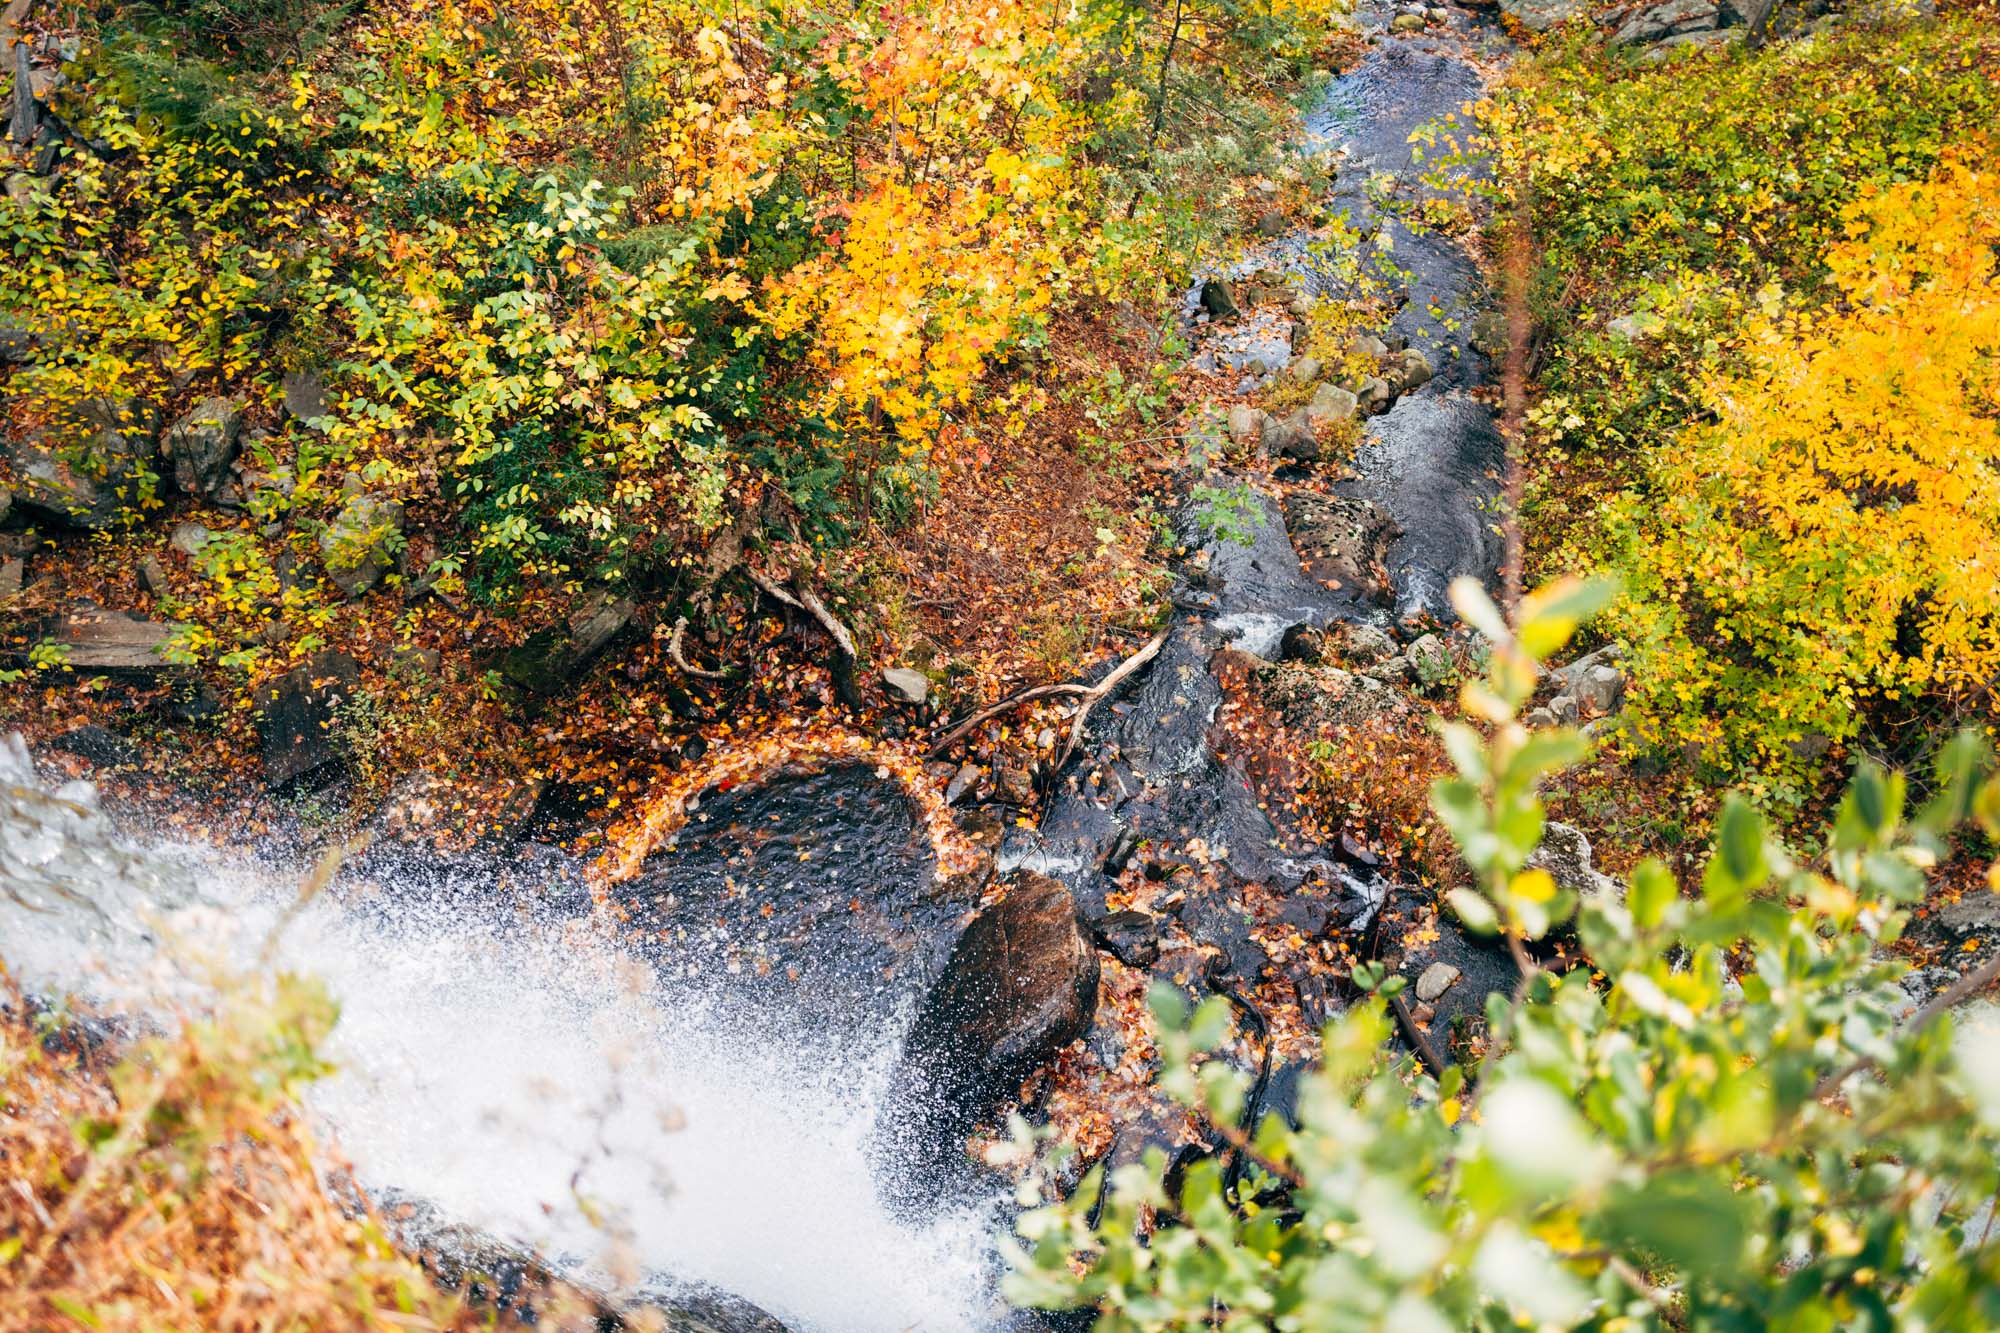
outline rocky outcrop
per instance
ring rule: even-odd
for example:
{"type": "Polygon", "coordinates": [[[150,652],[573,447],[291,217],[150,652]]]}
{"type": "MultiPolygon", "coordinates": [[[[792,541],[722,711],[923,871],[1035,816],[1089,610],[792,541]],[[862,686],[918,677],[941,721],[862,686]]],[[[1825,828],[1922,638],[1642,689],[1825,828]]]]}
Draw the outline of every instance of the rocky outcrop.
{"type": "Polygon", "coordinates": [[[1023,1080],[1088,1031],[1097,1006],[1099,959],[1067,887],[1034,872],[1020,872],[997,904],[981,912],[966,928],[920,1008],[892,1085],[892,1099],[876,1129],[876,1151],[899,1203],[919,1207],[962,1167],[967,1137],[1017,1097],[1023,1080]]]}
{"type": "Polygon", "coordinates": [[[1581,901],[1597,898],[1622,901],[1625,892],[1621,883],[1595,868],[1593,850],[1588,838],[1580,829],[1565,823],[1552,821],[1546,825],[1542,844],[1528,857],[1527,866],[1547,871],[1559,888],[1576,894],[1581,901]]]}
{"type": "Polygon", "coordinates": [[[158,414],[151,405],[137,399],[116,403],[101,400],[85,405],[66,427],[44,427],[8,449],[14,472],[14,499],[19,505],[61,523],[89,530],[108,529],[140,499],[158,449],[158,414]]]}
{"type": "Polygon", "coordinates": [[[358,697],[360,690],[359,665],[347,655],[331,650],[319,652],[298,667],[268,684],[258,698],[258,729],[266,784],[275,788],[337,761],[336,728],[340,709],[358,697]]]}

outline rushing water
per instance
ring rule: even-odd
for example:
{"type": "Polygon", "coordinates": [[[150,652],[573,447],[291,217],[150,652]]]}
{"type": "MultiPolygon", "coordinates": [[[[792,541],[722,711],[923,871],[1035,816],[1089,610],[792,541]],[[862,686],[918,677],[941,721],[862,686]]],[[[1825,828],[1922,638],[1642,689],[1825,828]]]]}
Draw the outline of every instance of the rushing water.
{"type": "MultiPolygon", "coordinates": [[[[1004,1223],[996,1199],[968,1200],[917,1229],[896,1221],[877,1198],[865,1152],[909,1008],[895,992],[847,1024],[800,1020],[795,1009],[695,977],[664,980],[617,936],[565,912],[536,910],[531,885],[507,929],[448,906],[408,901],[393,891],[354,901],[334,892],[317,899],[278,933],[276,966],[324,979],[342,1010],[325,1052],[340,1068],[309,1097],[363,1184],[423,1200],[441,1217],[556,1256],[558,1268],[595,1285],[612,1286],[621,1248],[654,1283],[679,1277],[743,1296],[801,1330],[974,1329],[989,1326],[993,1230],[1004,1223]]],[[[154,1017],[210,1001],[217,978],[252,970],[303,876],[170,845],[149,847],[117,835],[81,785],[55,795],[36,782],[17,737],[0,756],[1,956],[31,990],[79,994],[112,1011],[154,1017]]]]}

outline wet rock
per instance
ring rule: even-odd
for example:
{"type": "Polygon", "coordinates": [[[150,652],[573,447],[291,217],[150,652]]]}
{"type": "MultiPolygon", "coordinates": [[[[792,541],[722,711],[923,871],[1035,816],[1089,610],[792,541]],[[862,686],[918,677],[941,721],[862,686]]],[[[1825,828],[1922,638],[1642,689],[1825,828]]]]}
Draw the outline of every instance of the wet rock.
{"type": "Polygon", "coordinates": [[[1278,920],[1307,939],[1316,939],[1325,935],[1336,919],[1334,904],[1322,897],[1300,894],[1287,898],[1276,911],[1278,920]]]}
{"type": "Polygon", "coordinates": [[[1283,499],[1285,523],[1306,576],[1354,592],[1384,589],[1387,580],[1385,562],[1400,531],[1387,513],[1370,500],[1297,491],[1283,499]]]}
{"type": "Polygon", "coordinates": [[[1372,624],[1357,621],[1344,623],[1338,631],[1338,642],[1343,659],[1350,664],[1365,666],[1381,663],[1396,655],[1396,644],[1386,631],[1372,624]]]}
{"type": "Polygon", "coordinates": [[[551,697],[569,688],[601,653],[630,624],[637,611],[636,604],[605,589],[579,598],[563,624],[539,631],[517,646],[500,655],[499,670],[506,679],[534,696],[551,697]]]}
{"type": "Polygon", "coordinates": [[[1419,1001],[1428,1004],[1434,1003],[1453,985],[1460,979],[1460,969],[1448,962],[1438,961],[1430,964],[1418,977],[1413,987],[1413,993],[1419,1001]]]}
{"type": "Polygon", "coordinates": [[[932,1193],[962,1160],[967,1136],[1018,1096],[1021,1082],[1089,1030],[1097,1002],[1100,961],[1066,886],[1033,872],[1020,872],[999,902],[979,914],[967,927],[919,1009],[892,1083],[897,1092],[875,1130],[878,1157],[886,1159],[892,1186],[907,1204],[932,1193]]]}
{"type": "Polygon", "coordinates": [[[1179,906],[1178,916],[1190,935],[1199,943],[1219,951],[1208,962],[1209,973],[1218,977],[1231,977],[1253,984],[1260,980],[1269,963],[1269,956],[1251,934],[1253,919],[1220,888],[1210,888],[1192,894],[1179,906]]]}
{"type": "Polygon", "coordinates": [[[162,442],[162,453],[171,462],[175,483],[186,495],[213,498],[226,480],[239,448],[242,424],[241,403],[229,398],[213,397],[201,401],[195,408],[168,428],[162,442]]]}
{"type": "Polygon", "coordinates": [[[881,678],[888,695],[897,702],[920,707],[928,697],[929,681],[923,672],[905,667],[886,667],[881,672],[881,678]]]}
{"type": "Polygon", "coordinates": [[[1551,821],[1546,825],[1542,844],[1528,857],[1527,866],[1546,870],[1559,888],[1576,894],[1580,899],[1601,898],[1622,901],[1625,889],[1619,882],[1595,868],[1592,845],[1580,829],[1566,823],[1551,821]]]}
{"type": "Polygon", "coordinates": [[[1261,449],[1268,457],[1298,461],[1313,461],[1319,457],[1319,445],[1310,416],[1306,409],[1301,408],[1283,419],[1266,416],[1261,429],[1261,449]]]}
{"type": "Polygon", "coordinates": [[[84,725],[72,729],[57,737],[51,744],[52,749],[77,756],[99,769],[136,768],[142,763],[142,755],[131,742],[102,726],[84,725]]]}
{"type": "Polygon", "coordinates": [[[25,509],[86,530],[106,530],[139,501],[157,449],[158,416],[150,404],[134,399],[114,404],[102,399],[84,406],[69,424],[40,428],[7,451],[14,468],[14,501],[25,509]]]}
{"type": "Polygon", "coordinates": [[[1143,968],[1151,965],[1159,957],[1160,925],[1158,918],[1141,911],[1128,910],[1108,914],[1096,924],[1095,933],[1097,941],[1119,961],[1129,967],[1143,968]]]}
{"type": "Polygon", "coordinates": [[[1021,809],[1034,803],[1036,795],[1032,773],[1025,763],[1014,761],[1003,761],[995,766],[993,773],[996,798],[1004,803],[1021,809]]]}
{"type": "Polygon", "coordinates": [[[362,494],[353,495],[319,539],[320,553],[329,578],[349,599],[360,597],[376,586],[394,565],[396,551],[402,543],[404,511],[400,502],[362,494]]]}
{"type": "Polygon", "coordinates": [[[152,622],[125,612],[87,608],[62,615],[50,637],[63,650],[65,662],[77,672],[147,675],[175,668],[164,655],[176,631],[182,627],[177,624],[152,622]]]}
{"type": "Polygon", "coordinates": [[[339,758],[335,734],[341,707],[351,704],[360,694],[359,666],[350,656],[326,649],[264,687],[258,698],[258,726],[262,761],[267,785],[276,788],[333,763],[339,758]]]}
{"type": "Polygon", "coordinates": [[[1316,390],[1306,409],[1310,420],[1315,427],[1328,423],[1353,419],[1360,412],[1359,399],[1351,392],[1334,384],[1322,384],[1316,390]]]}
{"type": "Polygon", "coordinates": [[[1279,656],[1281,661],[1320,665],[1327,661],[1328,636],[1322,631],[1308,624],[1299,624],[1286,629],[1280,643],[1279,656]]]}
{"type": "Polygon", "coordinates": [[[1226,279],[1214,277],[1204,281],[1200,297],[1200,305],[1215,321],[1239,319],[1241,313],[1232,284],[1226,279]]]}

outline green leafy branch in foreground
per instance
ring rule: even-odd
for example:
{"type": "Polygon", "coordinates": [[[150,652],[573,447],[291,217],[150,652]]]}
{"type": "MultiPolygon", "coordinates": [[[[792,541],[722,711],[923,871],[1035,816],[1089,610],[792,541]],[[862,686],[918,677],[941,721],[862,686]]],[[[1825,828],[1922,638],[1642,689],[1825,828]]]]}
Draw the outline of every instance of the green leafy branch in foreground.
{"type": "Polygon", "coordinates": [[[1451,900],[1468,925],[1501,933],[1522,974],[1517,990],[1490,999],[1486,1057],[1435,1079],[1393,1048],[1383,999],[1371,996],[1325,1029],[1322,1068],[1302,1082],[1297,1130],[1268,1115],[1249,1143],[1234,1132],[1249,1079],[1219,1052],[1229,1034],[1226,1002],[1212,998],[1190,1015],[1176,992],[1157,990],[1163,1087],[1234,1141],[1246,1165],[1233,1189],[1223,1160],[1196,1163],[1170,1195],[1160,1151],[1106,1179],[1094,1170],[1071,1198],[1023,1214],[1007,1289],[1015,1302],[1057,1309],[1097,1305],[1100,1329],[1494,1329],[1518,1327],[1768,1329],[2000,1326],[2000,1255],[1984,1224],[2000,1182],[2000,1027],[1957,1033],[1950,1007],[2000,972],[1990,965],[1913,1014],[1887,954],[1954,831],[1972,819],[2000,826],[2000,794],[1983,747],[1968,737],[1944,747],[1928,801],[1912,813],[1906,779],[1866,766],[1857,772],[1819,856],[1805,861],[1780,845],[1748,802],[1730,801],[1698,897],[1684,897],[1658,862],[1638,866],[1624,899],[1573,900],[1525,863],[1544,832],[1536,781],[1584,754],[1588,742],[1569,732],[1530,733],[1518,720],[1536,670],[1610,594],[1606,586],[1568,581],[1526,599],[1512,628],[1475,584],[1453,589],[1461,615],[1494,642],[1488,675],[1464,688],[1465,711],[1489,726],[1444,729],[1458,776],[1438,783],[1433,796],[1477,878],[1451,900]],[[1535,963],[1532,944],[1571,925],[1596,967],[1556,974],[1535,963]]]}

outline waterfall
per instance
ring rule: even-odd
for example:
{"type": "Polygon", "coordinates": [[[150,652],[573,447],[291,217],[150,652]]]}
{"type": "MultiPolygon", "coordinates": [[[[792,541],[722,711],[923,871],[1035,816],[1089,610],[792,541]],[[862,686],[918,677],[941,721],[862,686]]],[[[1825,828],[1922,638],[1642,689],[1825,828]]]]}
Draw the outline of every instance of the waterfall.
{"type": "Polygon", "coordinates": [[[899,1223],[880,1202],[864,1154],[908,1019],[906,1002],[838,1024],[802,1020],[776,1000],[683,976],[668,980],[595,920],[536,908],[530,893],[517,911],[471,913],[416,893],[322,894],[292,914],[305,870],[265,866],[177,843],[121,835],[85,783],[52,790],[38,780],[19,737],[0,746],[0,957],[32,993],[77,996],[101,1010],[155,1023],[212,1000],[218,980],[257,967],[277,929],[267,966],[321,978],[341,1007],[324,1052],[338,1071],[309,1090],[308,1107],[365,1187],[423,1201],[442,1221],[540,1250],[558,1272],[593,1285],[699,1283],[749,1300],[799,1330],[975,1330],[998,1322],[992,1289],[993,1234],[1005,1221],[1000,1197],[970,1197],[914,1227],[899,1223]]]}

